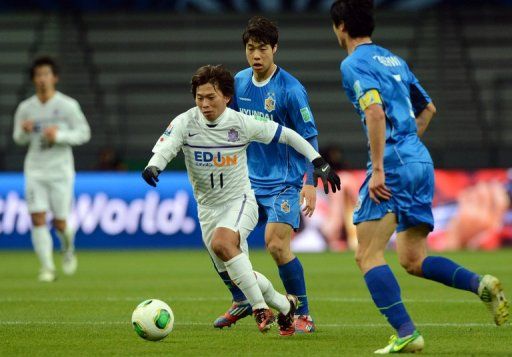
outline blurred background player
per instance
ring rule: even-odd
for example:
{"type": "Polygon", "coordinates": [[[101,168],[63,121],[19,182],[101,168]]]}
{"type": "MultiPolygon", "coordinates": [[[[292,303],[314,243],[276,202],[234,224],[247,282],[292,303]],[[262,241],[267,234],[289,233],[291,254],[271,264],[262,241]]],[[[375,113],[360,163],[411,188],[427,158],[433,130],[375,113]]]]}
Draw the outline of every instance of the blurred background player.
{"type": "MultiPolygon", "coordinates": [[[[313,167],[300,153],[289,147],[276,142],[268,145],[253,142],[248,149],[249,176],[259,207],[261,221],[265,223],[265,245],[278,266],[279,274],[287,293],[298,296],[300,303],[296,318],[296,331],[304,333],[314,332],[315,326],[310,315],[303,268],[300,261],[292,252],[290,247],[292,230],[299,228],[301,203],[305,202],[304,210],[305,216],[312,216],[316,202],[316,193],[313,183],[313,167]],[[307,177],[304,186],[302,181],[307,170],[307,177]]],[[[273,121],[285,127],[293,129],[318,150],[317,131],[305,89],[299,81],[274,63],[274,56],[278,47],[278,27],[266,18],[257,16],[250,19],[242,37],[248,62],[250,67],[237,73],[235,77],[235,94],[233,98],[232,108],[246,114],[251,115],[262,121],[273,121]]],[[[219,273],[221,277],[232,293],[233,304],[224,315],[215,320],[214,326],[220,328],[230,325],[251,313],[246,297],[233,285],[225,274],[219,273]]]]}
{"type": "Polygon", "coordinates": [[[154,154],[143,173],[143,177],[149,185],[156,186],[159,174],[180,150],[184,151],[187,169],[198,205],[198,213],[204,243],[210,254],[217,270],[227,276],[246,296],[261,332],[266,332],[275,319],[267,303],[281,311],[278,320],[281,335],[294,334],[294,314],[298,303],[297,296],[277,294],[266,277],[253,271],[248,255],[247,238],[258,222],[258,207],[248,176],[246,152],[248,143],[256,141],[266,144],[279,142],[290,145],[315,164],[314,175],[322,177],[324,188],[328,189],[326,180],[330,181],[333,192],[340,188],[339,178],[313,147],[297,133],[272,121],[260,121],[226,107],[234,93],[234,81],[231,73],[220,66],[205,66],[198,69],[192,79],[192,91],[197,106],[175,118],[153,148],[154,154]]]}
{"type": "Polygon", "coordinates": [[[77,263],[74,251],[74,231],[67,223],[73,197],[75,169],[71,146],[85,144],[90,138],[90,129],[85,117],[77,101],[56,90],[59,71],[56,63],[51,57],[40,57],[34,61],[30,69],[30,76],[35,88],[36,94],[20,103],[15,113],[13,139],[19,145],[29,145],[24,166],[26,200],[32,223],[31,237],[33,246],[41,264],[39,280],[45,282],[54,281],[56,277],[53,256],[53,241],[46,222],[46,214],[49,210],[53,215],[53,225],[60,240],[63,254],[62,267],[65,274],[71,275],[76,271],[77,263]]]}
{"type": "Polygon", "coordinates": [[[373,5],[372,0],[339,0],[332,4],[330,12],[334,31],[341,47],[349,53],[341,65],[343,84],[347,95],[361,117],[369,142],[370,155],[367,176],[360,190],[359,200],[354,213],[354,222],[357,226],[358,245],[356,259],[375,304],[397,332],[397,336],[393,336],[387,346],[374,352],[380,354],[422,351],[424,344],[423,337],[416,329],[401,299],[400,287],[384,258],[384,251],[393,231],[397,231],[397,251],[400,263],[409,274],[428,279],[477,294],[490,310],[497,326],[502,325],[508,320],[508,304],[498,279],[490,275],[480,276],[443,257],[426,256],[426,237],[433,228],[432,203],[434,188],[434,168],[429,152],[420,140],[436,110],[430,98],[403,60],[389,51],[372,43],[371,36],[374,28],[373,5]]]}

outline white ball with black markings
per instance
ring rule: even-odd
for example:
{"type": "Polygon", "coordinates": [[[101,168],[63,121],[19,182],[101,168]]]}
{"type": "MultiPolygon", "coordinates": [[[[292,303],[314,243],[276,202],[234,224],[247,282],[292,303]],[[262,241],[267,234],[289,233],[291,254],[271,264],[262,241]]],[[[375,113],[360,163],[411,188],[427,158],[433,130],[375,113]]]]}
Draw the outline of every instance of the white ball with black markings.
{"type": "Polygon", "coordinates": [[[132,316],[132,325],[135,331],[141,338],[152,341],[157,341],[163,339],[172,331],[174,323],[174,317],[172,309],[163,301],[156,299],[150,299],[142,302],[134,309],[132,316]]]}

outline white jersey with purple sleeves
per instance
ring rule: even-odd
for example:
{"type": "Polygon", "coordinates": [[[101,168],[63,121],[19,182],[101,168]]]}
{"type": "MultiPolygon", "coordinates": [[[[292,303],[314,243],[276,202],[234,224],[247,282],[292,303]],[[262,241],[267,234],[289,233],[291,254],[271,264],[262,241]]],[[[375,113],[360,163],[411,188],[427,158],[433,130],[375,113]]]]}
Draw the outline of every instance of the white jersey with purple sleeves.
{"type": "Polygon", "coordinates": [[[24,164],[24,172],[27,178],[53,180],[51,179],[66,177],[70,178],[74,176],[74,161],[71,146],[83,144],[90,139],[90,129],[85,117],[77,101],[57,91],[54,96],[45,103],[41,102],[36,95],[29,98],[20,103],[16,111],[13,136],[14,141],[19,145],[29,145],[24,164]],[[57,134],[55,143],[50,144],[43,138],[43,129],[50,126],[58,126],[57,134]],[[34,121],[34,130],[30,134],[23,131],[21,123],[26,120],[34,121]]]}
{"type": "Polygon", "coordinates": [[[195,197],[199,205],[211,206],[238,198],[245,193],[252,193],[251,184],[248,177],[248,172],[246,150],[248,145],[252,140],[267,144],[278,140],[281,131],[277,123],[270,121],[263,122],[228,108],[214,121],[209,121],[203,116],[198,107],[194,107],[175,118],[159,139],[153,149],[153,153],[159,154],[169,162],[174,158],[180,149],[184,152],[186,165],[190,181],[193,187],[195,197]]]}

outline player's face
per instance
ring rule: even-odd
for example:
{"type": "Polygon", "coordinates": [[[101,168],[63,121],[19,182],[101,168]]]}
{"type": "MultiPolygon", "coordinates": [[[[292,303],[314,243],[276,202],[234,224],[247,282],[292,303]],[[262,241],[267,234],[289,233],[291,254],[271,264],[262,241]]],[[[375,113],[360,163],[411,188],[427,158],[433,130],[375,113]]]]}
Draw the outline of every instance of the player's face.
{"type": "Polygon", "coordinates": [[[210,83],[206,83],[197,87],[195,99],[196,104],[199,108],[206,119],[212,121],[218,118],[225,110],[230,99],[229,97],[225,97],[220,90],[210,83]]]}
{"type": "Polygon", "coordinates": [[[45,65],[35,67],[33,81],[37,92],[42,92],[51,91],[55,90],[55,86],[59,78],[53,73],[51,66],[45,65]]]}
{"type": "Polygon", "coordinates": [[[344,26],[343,24],[339,24],[341,25],[337,27],[333,24],[333,30],[337,38],[339,44],[342,48],[346,50],[347,48],[347,34],[344,30],[343,32],[344,26]]]}
{"type": "Polygon", "coordinates": [[[277,49],[277,45],[272,48],[270,44],[258,43],[251,39],[246,43],[246,57],[249,64],[252,68],[255,73],[259,74],[263,74],[267,73],[271,69],[274,62],[273,57],[277,49]]]}

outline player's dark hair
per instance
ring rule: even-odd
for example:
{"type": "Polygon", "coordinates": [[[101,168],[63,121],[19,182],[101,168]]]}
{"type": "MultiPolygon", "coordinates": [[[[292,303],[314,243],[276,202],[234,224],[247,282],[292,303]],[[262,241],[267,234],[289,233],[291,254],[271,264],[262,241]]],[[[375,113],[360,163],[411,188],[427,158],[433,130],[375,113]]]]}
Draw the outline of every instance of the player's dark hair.
{"type": "Polygon", "coordinates": [[[48,66],[51,68],[52,72],[55,76],[58,76],[60,71],[59,67],[57,63],[52,57],[46,56],[42,56],[37,58],[33,61],[29,70],[30,79],[34,79],[35,73],[36,68],[43,66],[48,66]]]}
{"type": "Polygon", "coordinates": [[[268,19],[260,16],[253,16],[248,22],[248,24],[242,36],[244,47],[251,39],[255,42],[260,43],[267,44],[274,48],[278,42],[278,28],[276,24],[268,19]]]}
{"type": "Polygon", "coordinates": [[[195,73],[192,78],[191,83],[191,91],[195,99],[198,86],[210,83],[216,88],[220,90],[225,97],[233,98],[234,90],[234,79],[231,73],[221,65],[206,65],[199,68],[195,73]]]}
{"type": "Polygon", "coordinates": [[[337,27],[342,23],[343,23],[350,37],[354,38],[370,36],[372,35],[375,25],[373,9],[373,0],[336,0],[331,6],[330,13],[333,24],[337,27]]]}

